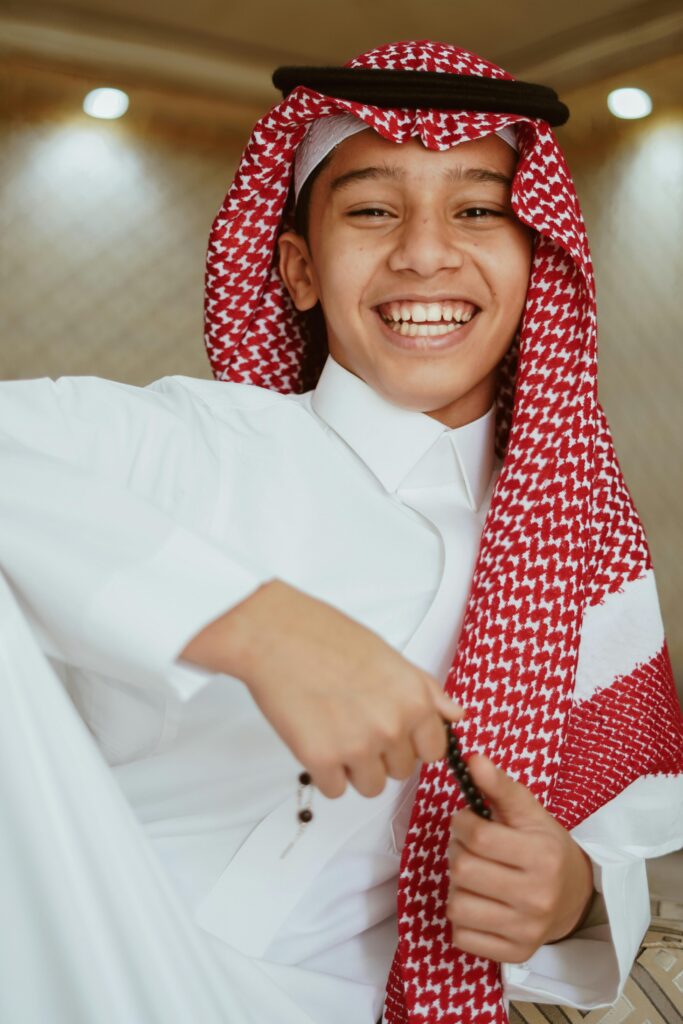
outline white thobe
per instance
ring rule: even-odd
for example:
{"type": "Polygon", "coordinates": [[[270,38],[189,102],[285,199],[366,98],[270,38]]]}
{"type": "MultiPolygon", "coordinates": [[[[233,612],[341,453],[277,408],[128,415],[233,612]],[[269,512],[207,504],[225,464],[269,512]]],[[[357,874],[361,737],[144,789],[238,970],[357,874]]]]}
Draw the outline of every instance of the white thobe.
{"type": "MultiPolygon", "coordinates": [[[[481,531],[499,468],[493,453],[493,413],[452,431],[429,416],[394,406],[329,357],[315,392],[286,396],[251,386],[170,377],[143,390],[92,378],[10,383],[0,386],[3,478],[0,564],[40,645],[50,658],[113,772],[184,908],[187,921],[236,992],[243,983],[256,1021],[270,1020],[267,1007],[282,999],[279,1020],[304,1024],[373,1024],[380,1012],[386,978],[396,941],[395,905],[398,865],[415,783],[390,780],[381,796],[367,800],[350,789],[337,801],[314,794],[314,820],[283,858],[296,830],[296,780],[300,767],[237,679],[209,675],[177,661],[179,651],[207,623],[273,577],[337,606],[443,682],[455,650],[481,531]],[[249,987],[250,972],[257,971],[261,984],[249,987]]],[[[636,783],[572,831],[593,862],[595,884],[605,901],[606,921],[540,950],[524,965],[502,965],[505,998],[564,1003],[587,1008],[615,1001],[649,920],[644,856],[667,852],[680,840],[672,831],[636,843],[639,791],[636,783]]],[[[225,1019],[241,1024],[234,1007],[225,1019]]]]}

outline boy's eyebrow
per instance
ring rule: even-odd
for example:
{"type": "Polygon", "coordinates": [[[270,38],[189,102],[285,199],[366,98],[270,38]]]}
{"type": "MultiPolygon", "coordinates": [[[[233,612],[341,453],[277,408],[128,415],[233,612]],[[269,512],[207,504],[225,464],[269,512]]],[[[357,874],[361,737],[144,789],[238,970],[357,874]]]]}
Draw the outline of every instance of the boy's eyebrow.
{"type": "Polygon", "coordinates": [[[333,179],[330,185],[331,191],[339,191],[352,182],[366,180],[378,179],[382,178],[399,181],[405,178],[405,171],[401,168],[392,165],[384,164],[380,166],[369,166],[349,171],[344,173],[333,179]]]}
{"type": "MultiPolygon", "coordinates": [[[[393,165],[385,164],[378,166],[369,166],[348,171],[331,180],[330,191],[339,191],[349,184],[359,181],[383,179],[398,181],[405,179],[405,172],[402,168],[393,165]]],[[[507,188],[511,187],[512,179],[501,172],[486,168],[468,167],[456,167],[444,170],[444,176],[449,183],[456,184],[467,182],[502,184],[507,188]]]]}
{"type": "Polygon", "coordinates": [[[487,168],[469,168],[455,167],[444,171],[444,175],[450,183],[459,183],[463,181],[469,181],[479,183],[489,183],[502,184],[509,189],[512,185],[512,178],[500,172],[487,168]]]}

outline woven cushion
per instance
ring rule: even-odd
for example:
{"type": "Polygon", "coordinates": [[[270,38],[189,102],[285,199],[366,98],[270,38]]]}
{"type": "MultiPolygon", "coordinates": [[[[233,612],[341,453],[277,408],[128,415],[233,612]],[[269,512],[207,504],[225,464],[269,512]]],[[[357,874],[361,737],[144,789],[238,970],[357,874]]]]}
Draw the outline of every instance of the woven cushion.
{"type": "Polygon", "coordinates": [[[683,1024],[683,904],[653,898],[651,902],[652,916],[650,927],[642,941],[640,949],[620,999],[613,1006],[584,1011],[572,1008],[542,1004],[511,1003],[509,1016],[510,1024],[683,1024]]]}

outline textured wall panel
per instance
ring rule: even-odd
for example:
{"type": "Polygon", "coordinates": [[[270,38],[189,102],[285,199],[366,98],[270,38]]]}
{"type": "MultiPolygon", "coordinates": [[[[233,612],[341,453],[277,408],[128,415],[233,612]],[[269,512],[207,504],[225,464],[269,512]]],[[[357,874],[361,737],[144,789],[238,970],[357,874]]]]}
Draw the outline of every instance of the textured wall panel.
{"type": "Polygon", "coordinates": [[[638,124],[613,147],[606,148],[601,139],[568,154],[586,221],[596,270],[599,325],[599,394],[609,419],[622,469],[645,525],[651,545],[669,645],[680,690],[683,678],[683,518],[680,513],[683,493],[682,451],[683,425],[683,347],[681,305],[683,286],[683,116],[638,124]]]}
{"type": "Polygon", "coordinates": [[[95,122],[65,124],[41,121],[0,125],[0,189],[2,193],[2,315],[4,322],[0,352],[0,377],[72,374],[96,374],[139,384],[169,373],[210,376],[202,345],[202,304],[204,259],[210,223],[223,198],[237,155],[234,150],[207,151],[128,135],[121,126],[95,122]]]}

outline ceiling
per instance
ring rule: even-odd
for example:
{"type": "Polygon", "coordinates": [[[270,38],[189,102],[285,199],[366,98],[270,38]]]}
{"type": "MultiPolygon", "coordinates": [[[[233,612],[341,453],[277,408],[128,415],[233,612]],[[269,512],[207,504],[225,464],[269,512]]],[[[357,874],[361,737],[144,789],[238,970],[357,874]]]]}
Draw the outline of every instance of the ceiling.
{"type": "Polygon", "coordinates": [[[58,0],[47,3],[29,0],[0,0],[0,49],[17,59],[110,72],[130,81],[164,83],[203,94],[268,106],[276,98],[269,75],[281,63],[335,64],[383,42],[413,38],[432,38],[456,43],[496,61],[521,78],[540,81],[563,91],[680,52],[683,39],[683,12],[679,0],[574,0],[570,3],[524,0],[488,2],[469,0],[304,0],[282,4],[281,0],[58,0]]]}

